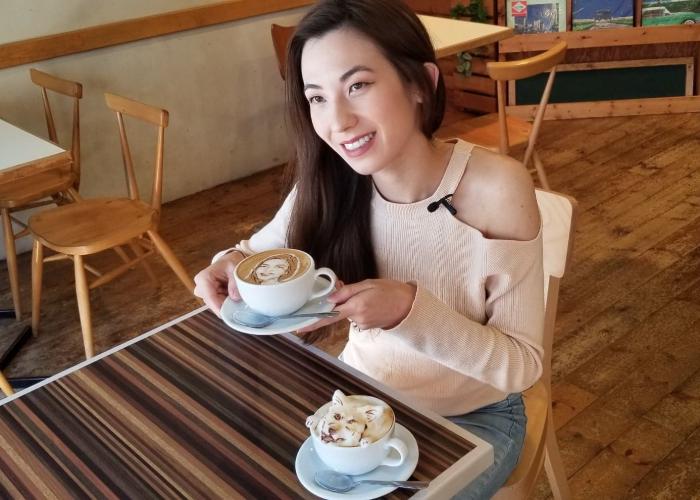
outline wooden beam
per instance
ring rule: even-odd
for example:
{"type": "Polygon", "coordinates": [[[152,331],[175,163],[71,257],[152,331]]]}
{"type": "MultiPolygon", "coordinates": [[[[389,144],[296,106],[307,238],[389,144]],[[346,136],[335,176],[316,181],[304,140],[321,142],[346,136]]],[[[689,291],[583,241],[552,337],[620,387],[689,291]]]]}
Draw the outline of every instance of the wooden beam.
{"type": "Polygon", "coordinates": [[[228,22],[305,6],[315,2],[311,0],[228,0],[219,3],[201,6],[100,25],[62,33],[33,38],[4,44],[0,44],[0,69],[125,43],[228,22]]]}
{"type": "MultiPolygon", "coordinates": [[[[600,101],[569,103],[550,103],[547,107],[544,120],[553,120],[623,116],[668,114],[700,112],[700,96],[684,96],[680,97],[670,97],[600,101]]],[[[515,106],[507,106],[507,113],[528,120],[533,120],[537,105],[517,105],[515,106]]]]}
{"type": "Polygon", "coordinates": [[[549,49],[556,43],[562,40],[566,41],[569,49],[656,44],[692,42],[700,42],[700,26],[694,25],[677,25],[675,26],[648,26],[603,30],[545,33],[518,35],[502,40],[499,44],[500,54],[542,51],[549,49]]]}

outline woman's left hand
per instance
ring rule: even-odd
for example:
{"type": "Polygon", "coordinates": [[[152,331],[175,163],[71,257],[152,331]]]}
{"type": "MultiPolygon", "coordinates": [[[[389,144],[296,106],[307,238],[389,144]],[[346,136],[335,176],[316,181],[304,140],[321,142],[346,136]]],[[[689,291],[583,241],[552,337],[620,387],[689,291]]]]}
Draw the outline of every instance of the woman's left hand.
{"type": "Polygon", "coordinates": [[[411,284],[393,280],[383,279],[371,279],[344,286],[328,296],[328,301],[336,304],[334,310],[339,311],[339,315],[333,318],[320,321],[308,327],[299,330],[300,333],[311,331],[346,318],[353,322],[362,330],[372,328],[390,329],[399,324],[408,314],[415,298],[416,286],[411,284]]]}

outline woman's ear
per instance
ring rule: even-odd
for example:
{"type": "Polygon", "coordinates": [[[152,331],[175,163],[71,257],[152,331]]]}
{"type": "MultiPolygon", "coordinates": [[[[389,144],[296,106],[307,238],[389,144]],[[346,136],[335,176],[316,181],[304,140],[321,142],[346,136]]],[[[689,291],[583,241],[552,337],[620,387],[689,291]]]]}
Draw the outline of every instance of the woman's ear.
{"type": "MultiPolygon", "coordinates": [[[[433,85],[433,91],[437,88],[439,77],[439,69],[437,65],[428,61],[427,63],[424,63],[424,67],[433,85]]],[[[415,93],[416,103],[423,103],[423,97],[420,92],[416,88],[415,93]]]]}
{"type": "Polygon", "coordinates": [[[433,84],[433,90],[437,89],[438,82],[439,78],[439,68],[435,63],[429,62],[424,63],[424,67],[430,77],[433,84]]]}

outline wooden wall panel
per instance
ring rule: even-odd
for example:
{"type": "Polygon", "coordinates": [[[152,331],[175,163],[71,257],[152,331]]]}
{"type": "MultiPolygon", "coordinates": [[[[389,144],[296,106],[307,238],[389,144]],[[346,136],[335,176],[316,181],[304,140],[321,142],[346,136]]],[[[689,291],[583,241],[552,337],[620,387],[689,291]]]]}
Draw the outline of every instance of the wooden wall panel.
{"type": "Polygon", "coordinates": [[[100,25],[73,31],[13,42],[0,45],[0,69],[67,55],[192,29],[199,28],[300,7],[312,4],[313,0],[230,0],[219,3],[190,8],[149,16],[100,25]]]}

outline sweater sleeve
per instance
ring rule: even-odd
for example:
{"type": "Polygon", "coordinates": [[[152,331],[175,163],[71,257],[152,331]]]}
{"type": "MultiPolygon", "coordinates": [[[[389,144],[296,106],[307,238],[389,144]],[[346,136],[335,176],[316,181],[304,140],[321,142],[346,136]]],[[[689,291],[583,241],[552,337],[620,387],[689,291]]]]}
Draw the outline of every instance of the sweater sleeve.
{"type": "Polygon", "coordinates": [[[265,250],[277,248],[284,248],[287,244],[287,231],[292,211],[296,197],[296,187],[294,187],[287,196],[282,205],[270,222],[253,235],[249,239],[241,241],[234,247],[218,252],[211,261],[214,262],[229,251],[234,249],[239,251],[248,256],[265,250]]]}
{"type": "Polygon", "coordinates": [[[542,373],[544,307],[543,266],[541,231],[539,236],[531,241],[486,240],[484,290],[486,318],[483,323],[465,316],[446,304],[419,283],[412,308],[406,318],[387,333],[395,336],[410,347],[454,370],[508,393],[522,391],[533,385],[542,373]]]}

